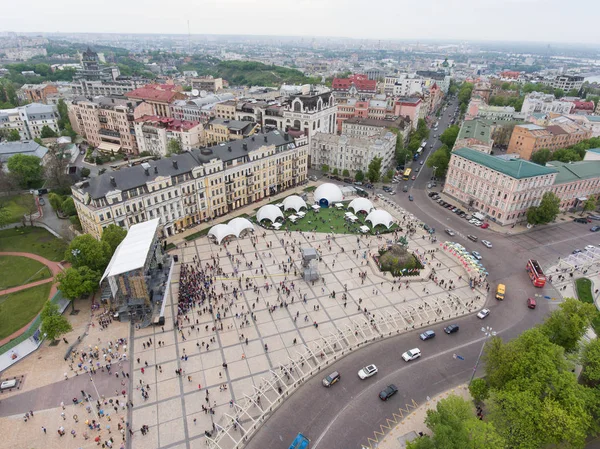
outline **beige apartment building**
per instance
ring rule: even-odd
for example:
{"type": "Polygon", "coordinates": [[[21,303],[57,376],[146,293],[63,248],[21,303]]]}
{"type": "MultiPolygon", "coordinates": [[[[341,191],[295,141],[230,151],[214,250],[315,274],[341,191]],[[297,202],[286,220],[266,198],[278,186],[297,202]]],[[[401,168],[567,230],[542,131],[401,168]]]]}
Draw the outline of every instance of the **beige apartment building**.
{"type": "Polygon", "coordinates": [[[572,121],[568,122],[564,121],[559,124],[551,124],[547,126],[541,126],[534,124],[521,124],[514,127],[508,147],[507,153],[512,154],[517,154],[523,159],[529,160],[534,153],[542,149],[547,149],[553,151],[574,145],[592,136],[592,131],[582,125],[572,121]]]}
{"type": "Polygon", "coordinates": [[[256,123],[248,121],[242,121],[219,118],[214,118],[207,124],[205,132],[207,145],[211,145],[229,141],[242,139],[255,133],[259,128],[256,123]]]}
{"type": "Polygon", "coordinates": [[[75,184],[71,189],[83,231],[99,239],[105,227],[113,223],[126,229],[135,224],[159,217],[161,230],[165,236],[170,236],[187,227],[205,220],[223,215],[277,193],[293,187],[307,179],[308,140],[305,136],[296,139],[279,129],[266,133],[260,133],[244,139],[186,152],[181,154],[108,173],[75,184]]]}
{"type": "Polygon", "coordinates": [[[167,155],[168,149],[168,143],[172,140],[178,141],[182,151],[187,151],[204,145],[205,141],[204,130],[203,126],[200,122],[179,120],[172,118],[152,116],[144,116],[135,120],[134,129],[139,151],[141,153],[146,152],[163,157],[167,155]]]}
{"type": "Polygon", "coordinates": [[[193,77],[190,81],[192,89],[208,92],[215,93],[223,89],[223,82],[222,78],[215,78],[211,76],[206,77],[194,78],[193,77]]]}
{"type": "Polygon", "coordinates": [[[216,105],[214,110],[215,114],[215,117],[230,120],[235,120],[236,116],[236,111],[237,101],[233,100],[228,100],[230,101],[223,102],[216,105]]]}
{"type": "Polygon", "coordinates": [[[24,84],[21,88],[19,94],[20,99],[32,103],[39,103],[48,104],[48,97],[54,95],[58,94],[58,90],[55,84],[24,84]]]}
{"type": "Polygon", "coordinates": [[[109,152],[123,151],[129,154],[139,154],[134,127],[135,119],[145,115],[152,114],[153,110],[152,106],[145,102],[129,100],[121,96],[111,96],[109,97],[98,97],[91,101],[87,100],[76,100],[68,104],[69,117],[74,131],[84,137],[90,144],[102,151],[109,152]]]}
{"type": "Polygon", "coordinates": [[[187,97],[181,91],[181,86],[177,86],[170,84],[148,84],[125,94],[126,97],[134,100],[143,101],[150,104],[154,110],[151,114],[164,117],[171,117],[172,115],[171,105],[177,100],[182,100],[187,97]]]}

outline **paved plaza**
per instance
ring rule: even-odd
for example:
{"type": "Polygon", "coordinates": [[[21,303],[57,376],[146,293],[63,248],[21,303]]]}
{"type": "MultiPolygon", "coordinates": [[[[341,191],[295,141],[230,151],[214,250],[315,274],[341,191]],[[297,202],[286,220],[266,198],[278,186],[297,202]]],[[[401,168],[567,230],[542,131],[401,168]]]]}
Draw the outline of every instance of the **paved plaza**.
{"type": "MultiPolygon", "coordinates": [[[[171,302],[167,307],[165,325],[136,330],[131,353],[134,386],[150,385],[148,399],[142,399],[140,391],[133,391],[132,427],[136,429],[146,424],[150,429],[149,434],[132,439],[132,448],[206,448],[206,432],[223,447],[233,447],[234,441],[256,424],[254,420],[296,385],[310,375],[313,368],[330,361],[335,352],[391,334],[467,313],[483,305],[485,294],[469,286],[467,270],[456,257],[440,249],[441,244],[420,228],[409,240],[409,249],[428,261],[421,276],[396,280],[375,268],[371,257],[393,234],[376,237],[268,231],[257,227],[255,233],[256,248],[250,237],[233,240],[225,247],[214,244],[205,237],[186,243],[173,252],[180,257],[173,274],[171,302]],[[214,277],[215,293],[225,298],[210,314],[203,306],[194,308],[181,323],[180,331],[176,330],[178,288],[181,263],[195,267],[198,259],[202,268],[216,263],[222,271],[214,277]],[[309,246],[317,249],[322,257],[319,268],[322,279],[310,284],[300,279],[301,249],[309,246]],[[241,286],[241,293],[234,299],[232,289],[241,286]],[[433,267],[437,283],[427,279],[433,267]],[[344,338],[332,344],[330,339],[343,334],[344,338]],[[280,288],[282,282],[290,291],[289,296],[280,288]],[[446,288],[451,280],[455,287],[450,291],[446,288]]],[[[393,212],[405,228],[410,218],[396,208],[393,212]]]]}

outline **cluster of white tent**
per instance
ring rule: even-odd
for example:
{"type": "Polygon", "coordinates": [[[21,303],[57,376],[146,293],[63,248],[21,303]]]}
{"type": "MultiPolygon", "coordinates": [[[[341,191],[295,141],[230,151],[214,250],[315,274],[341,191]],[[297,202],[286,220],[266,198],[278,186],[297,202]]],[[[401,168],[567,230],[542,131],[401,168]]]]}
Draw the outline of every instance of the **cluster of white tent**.
{"type": "Polygon", "coordinates": [[[233,219],[226,224],[219,224],[214,226],[209,230],[208,235],[209,237],[213,237],[219,245],[227,236],[239,238],[245,230],[248,232],[254,231],[254,226],[248,219],[239,217],[233,219]]]}

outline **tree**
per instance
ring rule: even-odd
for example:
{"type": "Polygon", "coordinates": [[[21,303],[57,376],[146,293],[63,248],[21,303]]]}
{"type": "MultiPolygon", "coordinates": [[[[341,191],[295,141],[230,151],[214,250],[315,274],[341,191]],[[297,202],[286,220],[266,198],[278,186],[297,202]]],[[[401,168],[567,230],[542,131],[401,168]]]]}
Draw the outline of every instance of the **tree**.
{"type": "Polygon", "coordinates": [[[60,189],[70,190],[71,180],[67,173],[69,160],[64,157],[63,153],[54,149],[50,149],[48,153],[48,159],[44,167],[44,177],[46,181],[46,186],[55,190],[60,189]]]}
{"type": "Polygon", "coordinates": [[[327,164],[323,164],[321,168],[321,171],[324,173],[329,173],[330,169],[330,168],[327,164]]]}
{"type": "Polygon", "coordinates": [[[338,176],[339,172],[337,168],[334,168],[332,173],[334,176],[338,176]]]}
{"type": "Polygon", "coordinates": [[[412,159],[413,155],[414,154],[409,151],[409,149],[403,148],[399,150],[396,150],[395,154],[396,164],[399,165],[404,166],[406,165],[408,160],[412,159]]]}
{"type": "Polygon", "coordinates": [[[38,206],[30,194],[22,194],[17,197],[16,202],[25,212],[23,219],[23,224],[26,225],[26,219],[28,216],[30,226],[33,226],[33,215],[38,212],[38,206]]]}
{"type": "Polygon", "coordinates": [[[394,170],[392,169],[390,169],[386,171],[384,178],[384,182],[389,183],[392,179],[394,175],[394,170]]]}
{"type": "Polygon", "coordinates": [[[81,170],[81,176],[85,178],[85,177],[89,177],[91,172],[89,171],[91,170],[86,167],[83,167],[81,170]]]}
{"type": "Polygon", "coordinates": [[[42,177],[43,169],[40,158],[31,155],[15,154],[8,159],[7,166],[10,172],[16,177],[17,181],[22,188],[28,188],[36,185],[41,181],[42,177]]]}
{"type": "Polygon", "coordinates": [[[61,206],[61,209],[65,216],[72,216],[77,215],[77,211],[72,197],[68,197],[62,202],[61,206]]]}
{"type": "Polygon", "coordinates": [[[182,148],[181,143],[178,139],[170,139],[167,145],[167,151],[166,156],[171,156],[175,154],[179,154],[182,152],[182,148]]]}
{"type": "Polygon", "coordinates": [[[350,173],[348,169],[344,169],[342,172],[342,176],[347,177],[351,176],[350,175],[350,173]]]}
{"type": "Polygon", "coordinates": [[[580,341],[594,318],[598,316],[598,312],[593,304],[588,304],[572,298],[567,298],[560,304],[558,309],[553,311],[541,327],[542,330],[551,342],[563,348],[567,352],[572,352],[577,349],[580,341]]]}
{"type": "Polygon", "coordinates": [[[71,263],[76,268],[86,266],[95,271],[103,273],[111,257],[111,249],[107,242],[98,241],[88,234],[84,234],[76,237],[72,240],[68,248],[65,253],[65,259],[71,263]]]}
{"type": "Polygon", "coordinates": [[[555,151],[552,155],[552,159],[565,163],[581,161],[582,159],[581,155],[574,149],[570,148],[564,148],[555,151]]]}
{"type": "Polygon", "coordinates": [[[442,146],[433,153],[426,161],[426,165],[431,168],[436,167],[435,171],[434,176],[442,178],[445,177],[448,167],[450,159],[448,148],[446,146],[442,146]]]}
{"type": "Polygon", "coordinates": [[[0,204],[0,228],[4,227],[5,225],[9,224],[10,218],[10,213],[8,209],[5,204],[1,203],[0,204]]]}
{"type": "Polygon", "coordinates": [[[453,125],[449,127],[440,135],[439,140],[449,148],[453,148],[459,133],[460,129],[459,125],[453,125]]]}
{"type": "Polygon", "coordinates": [[[547,149],[541,149],[541,150],[534,152],[531,157],[530,160],[535,163],[540,165],[545,166],[552,156],[551,150],[547,149]]]}
{"type": "Polygon", "coordinates": [[[551,192],[545,192],[539,206],[533,206],[528,209],[527,214],[527,222],[530,224],[546,224],[556,219],[557,216],[560,210],[560,200],[556,195],[551,192]]]}
{"type": "Polygon", "coordinates": [[[59,314],[59,310],[58,305],[49,301],[47,301],[44,306],[40,315],[40,317],[42,320],[50,316],[59,314]]]}
{"type": "Polygon", "coordinates": [[[41,138],[51,138],[58,137],[57,133],[51,128],[47,125],[45,125],[42,127],[41,134],[41,138]]]}
{"type": "Polygon", "coordinates": [[[47,336],[51,340],[56,342],[57,338],[71,331],[72,327],[68,320],[62,315],[57,314],[49,316],[42,320],[41,328],[41,332],[47,336]]]}
{"type": "Polygon", "coordinates": [[[13,129],[8,134],[6,138],[9,142],[18,141],[22,140],[21,139],[20,133],[17,130],[13,129]]]}
{"type": "Polygon", "coordinates": [[[112,254],[114,254],[115,250],[125,237],[127,235],[127,231],[119,226],[111,224],[105,228],[102,234],[101,241],[106,242],[109,246],[112,254]]]}
{"type": "Polygon", "coordinates": [[[72,309],[74,309],[74,300],[86,295],[91,294],[97,290],[101,275],[99,272],[93,270],[86,266],[81,266],[83,267],[75,268],[71,267],[57,275],[56,280],[59,284],[58,288],[62,292],[63,296],[71,301],[72,309]]]}
{"type": "Polygon", "coordinates": [[[368,168],[367,177],[370,181],[372,183],[378,182],[381,176],[381,172],[382,158],[376,157],[369,163],[368,168]]]}
{"type": "Polygon", "coordinates": [[[469,391],[471,395],[476,402],[484,402],[489,396],[489,387],[485,379],[481,378],[478,378],[473,380],[469,386],[469,391]]]}
{"type": "Polygon", "coordinates": [[[584,383],[590,387],[598,388],[600,385],[600,338],[596,338],[586,343],[584,347],[581,356],[581,363],[583,367],[581,374],[581,378],[584,383]]]}
{"type": "Polygon", "coordinates": [[[585,212],[593,211],[596,209],[597,205],[597,198],[593,196],[591,196],[583,203],[583,207],[581,215],[585,212]]]}
{"type": "Polygon", "coordinates": [[[358,170],[355,174],[355,179],[357,182],[361,182],[363,181],[365,177],[363,172],[360,170],[358,170]]]}
{"type": "Polygon", "coordinates": [[[53,192],[50,192],[48,196],[48,200],[53,210],[57,213],[62,210],[62,203],[64,202],[64,198],[60,195],[53,192]]]}

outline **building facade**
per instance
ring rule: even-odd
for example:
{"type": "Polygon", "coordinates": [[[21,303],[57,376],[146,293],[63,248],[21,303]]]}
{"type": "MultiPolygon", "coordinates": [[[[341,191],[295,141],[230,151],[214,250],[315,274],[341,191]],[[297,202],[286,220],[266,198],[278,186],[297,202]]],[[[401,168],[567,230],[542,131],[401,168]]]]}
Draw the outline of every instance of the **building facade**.
{"type": "Polygon", "coordinates": [[[565,163],[557,161],[548,162],[545,166],[555,168],[558,172],[556,179],[550,191],[559,197],[561,201],[560,206],[561,211],[565,211],[578,208],[590,197],[597,197],[600,193],[600,160],[595,160],[586,158],[587,160],[569,163],[565,163]]]}
{"type": "Polygon", "coordinates": [[[492,128],[486,122],[479,120],[465,120],[462,125],[454,145],[453,149],[464,148],[470,148],[488,154],[492,152],[494,140],[491,137],[492,128]]]}
{"type": "Polygon", "coordinates": [[[0,110],[0,129],[11,130],[17,130],[22,140],[32,140],[36,138],[41,138],[41,133],[44,126],[47,126],[56,133],[59,134],[58,121],[60,118],[56,106],[37,103],[32,103],[17,108],[0,110]]]}
{"type": "Polygon", "coordinates": [[[580,125],[563,121],[559,124],[552,124],[548,126],[541,126],[533,124],[521,124],[514,127],[508,147],[507,153],[514,154],[518,154],[522,159],[529,160],[532,154],[542,149],[547,149],[553,151],[571,146],[591,137],[592,134],[590,130],[580,125]]]}
{"type": "Polygon", "coordinates": [[[584,80],[584,76],[572,75],[558,75],[553,79],[544,81],[544,84],[548,85],[556,89],[561,89],[565,92],[575,89],[579,91],[583,84],[584,80]]]}
{"type": "Polygon", "coordinates": [[[334,78],[332,82],[332,89],[338,98],[356,97],[369,98],[377,94],[377,81],[369,79],[367,75],[361,74],[355,74],[345,78],[334,78]]]}
{"type": "Polygon", "coordinates": [[[394,109],[383,96],[379,95],[369,100],[358,100],[354,98],[349,98],[338,103],[338,111],[336,121],[336,131],[341,133],[343,122],[352,118],[365,118],[381,120],[385,119],[387,117],[392,117],[394,113],[394,109]]]}
{"type": "Polygon", "coordinates": [[[533,92],[526,95],[520,112],[527,116],[534,113],[546,113],[569,114],[573,107],[573,103],[556,99],[553,94],[548,94],[536,92],[533,92]]]}
{"type": "Polygon", "coordinates": [[[181,154],[104,174],[76,184],[71,189],[83,231],[99,239],[105,227],[112,223],[127,229],[135,224],[158,218],[162,235],[169,236],[193,224],[220,216],[302,183],[306,180],[308,154],[308,141],[306,137],[296,139],[279,129],[240,140],[186,152],[181,154]]]}
{"type": "Polygon", "coordinates": [[[175,100],[171,105],[172,117],[179,120],[194,121],[205,123],[212,118],[216,117],[216,106],[221,103],[235,99],[233,94],[225,93],[226,94],[211,95],[185,100],[175,100]]]}
{"type": "Polygon", "coordinates": [[[164,117],[152,116],[143,116],[135,120],[134,127],[138,148],[140,153],[147,152],[162,157],[167,156],[169,148],[169,142],[173,140],[178,141],[182,151],[189,151],[205,144],[205,137],[203,125],[199,122],[182,121],[177,119],[164,117]]]}
{"type": "Polygon", "coordinates": [[[58,88],[53,84],[26,84],[21,87],[19,94],[19,98],[23,101],[33,103],[39,103],[48,104],[48,96],[58,95],[58,88]]]}
{"type": "Polygon", "coordinates": [[[153,109],[153,115],[164,117],[172,117],[172,112],[171,105],[177,100],[181,100],[185,99],[185,95],[181,91],[181,87],[170,84],[149,84],[142,87],[126,93],[125,96],[133,100],[143,101],[151,105],[153,109]]]}
{"type": "Polygon", "coordinates": [[[318,132],[325,133],[335,133],[338,108],[335,96],[331,91],[321,91],[313,90],[307,95],[295,95],[291,96],[282,111],[284,120],[285,131],[291,133],[295,136],[302,135],[308,136],[309,140],[318,132]]]}
{"type": "Polygon", "coordinates": [[[229,119],[214,118],[206,125],[206,143],[209,145],[213,145],[234,140],[239,140],[249,136],[257,132],[258,128],[257,124],[249,121],[227,120],[229,119]]]}
{"type": "Polygon", "coordinates": [[[418,124],[418,119],[422,117],[421,108],[422,110],[422,99],[415,97],[411,97],[409,98],[402,98],[396,101],[394,109],[394,115],[400,117],[407,117],[411,121],[413,129],[416,129],[418,124]]]}
{"type": "Polygon", "coordinates": [[[216,93],[223,89],[223,82],[222,78],[216,78],[209,76],[210,77],[191,78],[190,83],[192,88],[201,92],[202,91],[216,93]]]}

